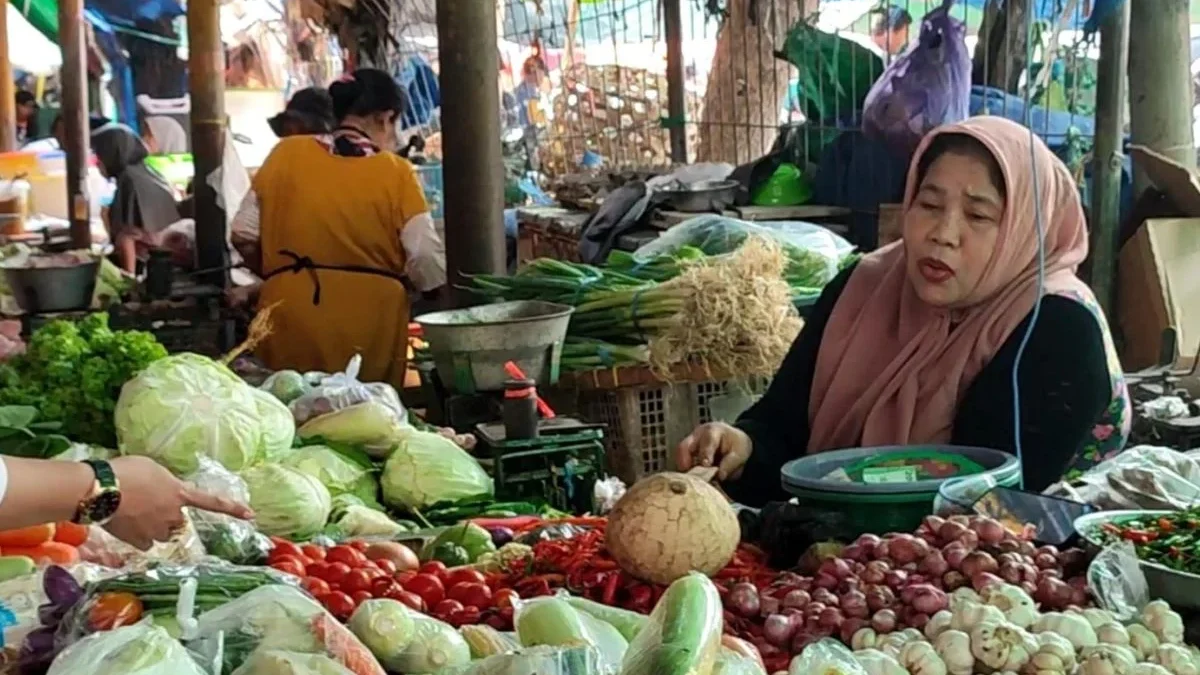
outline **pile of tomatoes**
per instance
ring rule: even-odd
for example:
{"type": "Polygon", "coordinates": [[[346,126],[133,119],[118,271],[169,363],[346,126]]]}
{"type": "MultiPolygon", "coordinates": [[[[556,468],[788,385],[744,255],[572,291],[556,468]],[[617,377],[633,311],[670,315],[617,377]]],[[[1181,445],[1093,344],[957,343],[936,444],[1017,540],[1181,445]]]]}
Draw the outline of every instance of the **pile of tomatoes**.
{"type": "Polygon", "coordinates": [[[466,567],[449,569],[442,562],[430,561],[413,568],[400,569],[394,560],[385,557],[367,558],[368,544],[359,540],[327,548],[311,544],[301,546],[284,540],[277,540],[268,560],[269,567],[300,578],[302,586],[339,620],[346,621],[361,603],[370,599],[385,598],[398,601],[414,610],[427,614],[456,627],[484,623],[500,630],[511,630],[515,602],[520,597],[515,590],[499,587],[500,579],[466,567]]]}

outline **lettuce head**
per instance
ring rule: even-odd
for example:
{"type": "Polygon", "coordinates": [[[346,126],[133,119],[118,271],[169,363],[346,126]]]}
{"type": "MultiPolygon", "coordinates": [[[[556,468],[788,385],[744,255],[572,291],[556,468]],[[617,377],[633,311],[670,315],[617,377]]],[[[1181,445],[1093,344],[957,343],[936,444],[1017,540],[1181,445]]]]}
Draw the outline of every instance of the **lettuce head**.
{"type": "Polygon", "coordinates": [[[115,422],[120,450],[123,454],[149,456],[179,475],[189,475],[198,469],[200,457],[209,456],[230,470],[237,472],[270,458],[278,457],[290,450],[294,436],[294,422],[288,409],[275,398],[248,385],[225,366],[203,356],[185,353],[170,356],[156,361],[124,385],[115,408],[115,422]]]}
{"type": "Polygon", "coordinates": [[[276,464],[264,464],[248,469],[241,474],[250,492],[250,504],[255,513],[255,520],[259,530],[265,534],[296,540],[307,540],[318,534],[325,526],[331,512],[331,497],[329,491],[317,478],[292,468],[276,464]]]}
{"type": "Polygon", "coordinates": [[[324,445],[311,445],[294,450],[282,460],[281,464],[316,478],[327,488],[334,498],[347,493],[359,498],[366,504],[377,503],[379,486],[369,460],[356,460],[350,456],[324,445]]]}
{"type": "Polygon", "coordinates": [[[492,480],[475,459],[452,441],[436,433],[412,430],[402,438],[386,462],[381,479],[383,497],[386,504],[393,507],[422,508],[441,501],[493,495],[492,480]]]}

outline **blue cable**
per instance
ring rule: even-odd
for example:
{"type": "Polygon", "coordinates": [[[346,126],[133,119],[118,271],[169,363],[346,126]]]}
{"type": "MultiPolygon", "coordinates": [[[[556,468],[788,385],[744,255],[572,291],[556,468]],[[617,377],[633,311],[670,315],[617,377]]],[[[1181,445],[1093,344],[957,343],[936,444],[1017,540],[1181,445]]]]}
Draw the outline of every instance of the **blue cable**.
{"type": "MultiPolygon", "coordinates": [[[[1024,468],[1021,429],[1019,370],[1021,361],[1040,314],[1040,304],[1045,288],[1045,261],[1044,224],[1041,209],[1036,160],[1036,136],[1032,128],[1030,92],[1026,89],[1025,124],[1029,131],[1032,190],[1034,201],[1034,213],[1037,232],[1038,256],[1037,292],[1029,323],[1017,350],[1012,371],[1011,380],[1013,395],[1013,407],[1015,454],[1021,467],[1019,482],[1019,488],[1024,490],[1024,468]]],[[[1033,41],[1032,18],[1029,17],[1026,63],[1033,63],[1033,41]]]]}

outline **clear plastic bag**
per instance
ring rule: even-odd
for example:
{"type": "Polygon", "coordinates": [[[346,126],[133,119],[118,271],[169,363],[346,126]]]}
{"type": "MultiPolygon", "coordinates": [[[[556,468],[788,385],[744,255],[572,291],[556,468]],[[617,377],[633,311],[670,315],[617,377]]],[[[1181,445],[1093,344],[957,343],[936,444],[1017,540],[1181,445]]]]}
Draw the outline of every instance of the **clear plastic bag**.
{"type": "Polygon", "coordinates": [[[308,393],[312,387],[302,374],[293,370],[283,370],[270,374],[260,386],[261,389],[273,395],[285,404],[289,404],[308,393]]]}
{"type": "Polygon", "coordinates": [[[1098,464],[1074,480],[1053,485],[1044,492],[1050,495],[1057,496],[1092,505],[1102,510],[1142,509],[1157,510],[1183,510],[1200,501],[1200,452],[1183,453],[1164,447],[1142,445],[1130,448],[1113,458],[1098,464]]]}
{"type": "Polygon", "coordinates": [[[185,514],[185,525],[167,542],[157,542],[147,551],[143,551],[117,538],[101,527],[90,527],[88,538],[79,548],[80,557],[83,561],[113,568],[129,570],[145,569],[157,564],[188,565],[200,563],[207,554],[204,546],[191,519],[185,514]]]}
{"type": "Polygon", "coordinates": [[[87,636],[66,649],[54,660],[47,675],[77,675],[81,673],[92,675],[207,675],[182,644],[170,636],[164,629],[149,622],[141,623],[87,636]]]}
{"type": "Polygon", "coordinates": [[[780,244],[787,259],[785,271],[792,286],[821,288],[838,274],[839,260],[854,249],[847,241],[823,227],[800,221],[778,222],[768,226],[716,215],[704,215],[692,218],[669,229],[660,237],[640,247],[634,254],[637,259],[646,260],[659,255],[672,254],[686,246],[698,248],[711,257],[735,252],[750,236],[764,237],[780,244]]]}
{"type": "Polygon", "coordinates": [[[640,631],[627,650],[622,665],[621,675],[709,675],[721,651],[721,639],[723,628],[723,612],[720,595],[709,577],[693,572],[673,582],[660,599],[651,614],[649,623],[640,631]],[[674,642],[664,641],[668,636],[673,636],[674,642]]]}
{"type": "Polygon", "coordinates": [[[595,672],[600,675],[614,675],[621,670],[621,666],[628,644],[614,627],[576,609],[563,597],[551,596],[535,598],[520,602],[516,607],[514,622],[519,641],[523,647],[566,647],[586,645],[596,650],[598,662],[595,672]]]}
{"type": "MultiPolygon", "coordinates": [[[[227,515],[189,508],[187,512],[207,553],[234,564],[253,565],[262,563],[270,552],[271,546],[270,540],[259,532],[253,524],[227,515]]],[[[251,498],[245,481],[210,458],[201,456],[199,469],[187,479],[198,489],[209,494],[223,497],[248,505],[251,498]]]]}
{"type": "Polygon", "coordinates": [[[400,425],[407,422],[407,413],[393,387],[385,383],[364,383],[358,380],[362,357],[356,354],[348,363],[345,371],[323,378],[319,383],[292,401],[289,406],[297,424],[301,425],[314,418],[360,404],[373,403],[384,406],[400,425]]]}
{"type": "Polygon", "coordinates": [[[1106,547],[1094,558],[1087,571],[1088,584],[1100,607],[1111,612],[1125,623],[1137,618],[1141,610],[1150,600],[1149,588],[1133,545],[1129,542],[1119,542],[1106,547]]]}
{"type": "Polygon", "coordinates": [[[810,645],[792,660],[788,669],[788,675],[808,675],[819,672],[823,675],[868,675],[850,650],[838,641],[826,638],[810,645]]]}
{"type": "Polygon", "coordinates": [[[763,664],[759,661],[736,653],[730,650],[722,649],[719,653],[712,670],[712,675],[767,675],[763,664]]]}
{"type": "Polygon", "coordinates": [[[337,661],[323,654],[300,653],[280,650],[261,650],[256,652],[230,675],[257,675],[263,673],[275,673],[291,675],[355,675],[354,671],[350,670],[337,661]]]}
{"type": "Polygon", "coordinates": [[[979,474],[942,481],[934,501],[933,513],[942,517],[948,517],[952,515],[965,515],[974,513],[973,507],[976,502],[999,484],[990,474],[979,474]]]}
{"type": "Polygon", "coordinates": [[[517,653],[493,656],[474,662],[460,670],[452,671],[453,675],[589,675],[600,672],[600,660],[595,649],[587,647],[534,647],[517,653]]]}
{"type": "MultiPolygon", "coordinates": [[[[354,675],[385,675],[383,668],[365,646],[344,626],[301,590],[287,585],[266,585],[251,591],[232,601],[198,616],[194,639],[188,645],[202,657],[212,672],[245,675],[261,671],[241,669],[247,663],[281,661],[281,665],[304,660],[305,655],[325,656],[354,675]],[[280,656],[266,652],[292,653],[280,656]]],[[[326,675],[327,671],[313,670],[313,675],[326,675]]]]}
{"type": "Polygon", "coordinates": [[[890,64],[868,93],[863,108],[863,131],[866,136],[884,141],[899,151],[911,153],[928,132],[941,125],[966,119],[969,115],[971,84],[971,57],[965,41],[966,25],[949,15],[954,0],[944,0],[941,6],[927,14],[922,21],[919,39],[911,44],[905,53],[890,64]]]}

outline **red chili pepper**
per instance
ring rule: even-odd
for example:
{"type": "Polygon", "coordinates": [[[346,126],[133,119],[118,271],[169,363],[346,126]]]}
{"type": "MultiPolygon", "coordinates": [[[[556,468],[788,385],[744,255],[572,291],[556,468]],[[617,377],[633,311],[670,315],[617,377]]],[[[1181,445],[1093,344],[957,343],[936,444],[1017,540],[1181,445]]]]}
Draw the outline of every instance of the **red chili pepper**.
{"type": "Polygon", "coordinates": [[[642,613],[648,613],[653,607],[654,594],[652,588],[642,583],[635,583],[628,588],[628,594],[629,598],[625,608],[642,613]]]}
{"type": "Polygon", "coordinates": [[[604,583],[601,598],[601,603],[612,607],[615,604],[616,594],[620,584],[622,573],[618,571],[607,572],[607,578],[604,583]]]}
{"type": "Polygon", "coordinates": [[[1183,558],[1183,551],[1179,547],[1175,546],[1170,546],[1168,552],[1170,556],[1176,558],[1183,558]]]}

